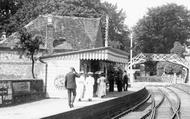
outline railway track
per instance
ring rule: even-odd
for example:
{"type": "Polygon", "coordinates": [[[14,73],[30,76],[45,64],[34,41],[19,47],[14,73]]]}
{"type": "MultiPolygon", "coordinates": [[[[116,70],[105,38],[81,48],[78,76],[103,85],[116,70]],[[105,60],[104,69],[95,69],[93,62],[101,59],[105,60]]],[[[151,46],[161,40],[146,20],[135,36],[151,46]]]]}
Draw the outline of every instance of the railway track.
{"type": "Polygon", "coordinates": [[[150,86],[152,87],[147,87],[151,95],[151,98],[149,99],[141,105],[134,109],[129,111],[122,115],[113,117],[112,119],[190,119],[190,93],[186,93],[183,91],[174,87],[168,86],[150,86]]]}
{"type": "Polygon", "coordinates": [[[180,115],[181,119],[190,119],[190,93],[181,89],[180,89],[173,87],[169,87],[169,88],[177,93],[181,100],[180,115]]]}
{"type": "MultiPolygon", "coordinates": [[[[166,115],[169,116],[164,118],[166,119],[180,119],[180,117],[179,112],[180,114],[181,101],[177,93],[169,88],[163,87],[161,89],[163,94],[164,94],[170,106],[170,115],[166,115]]],[[[163,114],[159,113],[158,112],[157,118],[160,119],[159,115],[160,116],[164,116],[163,114]]],[[[163,109],[162,111],[164,111],[163,109]]]]}

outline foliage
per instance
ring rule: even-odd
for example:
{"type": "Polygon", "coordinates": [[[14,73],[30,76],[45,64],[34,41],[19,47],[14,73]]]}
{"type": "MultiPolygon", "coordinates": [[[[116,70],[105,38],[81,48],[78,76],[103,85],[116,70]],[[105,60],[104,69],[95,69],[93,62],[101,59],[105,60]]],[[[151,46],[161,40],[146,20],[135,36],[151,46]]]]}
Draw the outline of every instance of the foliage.
{"type": "MultiPolygon", "coordinates": [[[[130,43],[129,35],[130,33],[128,28],[124,23],[124,21],[126,17],[125,12],[121,9],[122,10],[118,10],[117,4],[113,5],[107,2],[106,2],[102,4],[105,6],[105,7],[109,16],[109,43],[112,47],[122,49],[128,51],[129,51],[129,47],[130,43]]],[[[102,27],[104,28],[106,27],[102,27]]],[[[104,30],[106,29],[102,29],[104,30]]]]}
{"type": "Polygon", "coordinates": [[[150,76],[153,75],[157,74],[156,73],[156,63],[158,62],[148,61],[146,62],[145,63],[145,71],[150,73],[150,76]]]}
{"type": "MultiPolygon", "coordinates": [[[[169,64],[165,65],[166,72],[169,73],[174,73],[181,74],[182,70],[183,70],[183,66],[177,64],[171,63],[167,63],[169,64]]],[[[176,54],[181,57],[183,57],[183,52],[184,54],[185,50],[184,46],[181,45],[181,43],[176,41],[175,43],[174,41],[174,45],[173,47],[170,51],[170,53],[175,54],[176,54]]]]}
{"type": "MultiPolygon", "coordinates": [[[[166,73],[171,74],[175,73],[179,75],[180,74],[182,73],[183,67],[183,66],[176,64],[168,62],[160,62],[157,64],[157,68],[158,72],[157,72],[159,75],[161,71],[162,73],[163,69],[166,73]]],[[[174,42],[174,46],[173,47],[170,51],[170,53],[175,54],[176,54],[181,57],[183,57],[183,54],[185,51],[184,45],[183,47],[180,42],[174,42]]]]}
{"type": "Polygon", "coordinates": [[[181,57],[184,57],[183,53],[185,52],[185,47],[181,45],[181,43],[177,41],[175,43],[174,41],[174,46],[170,51],[170,53],[175,54],[176,54],[181,57]]]}
{"type": "Polygon", "coordinates": [[[189,40],[190,36],[189,34],[190,32],[190,13],[185,7],[181,5],[177,5],[173,3],[154,8],[149,9],[147,14],[142,19],[138,21],[137,25],[134,28],[134,37],[137,47],[136,51],[137,50],[147,53],[170,53],[170,50],[173,46],[173,42],[177,41],[181,43],[185,43],[188,38],[189,40]]]}
{"type": "Polygon", "coordinates": [[[6,31],[9,29],[6,29],[7,26],[10,22],[9,18],[16,13],[18,9],[22,6],[23,3],[22,0],[0,0],[0,33],[4,31],[8,32],[6,31]]]}
{"type": "Polygon", "coordinates": [[[19,41],[16,46],[16,48],[20,49],[22,53],[21,52],[22,56],[24,54],[32,60],[32,72],[33,78],[35,78],[34,71],[34,66],[35,60],[34,56],[40,49],[40,45],[43,45],[43,40],[42,36],[39,35],[34,32],[36,31],[30,32],[26,32],[28,31],[24,28],[19,31],[20,36],[19,41]]]}
{"type": "Polygon", "coordinates": [[[160,61],[162,62],[157,62],[156,66],[158,67],[156,67],[157,71],[157,75],[160,76],[165,72],[164,66],[165,66],[167,62],[164,62],[160,61]]]}

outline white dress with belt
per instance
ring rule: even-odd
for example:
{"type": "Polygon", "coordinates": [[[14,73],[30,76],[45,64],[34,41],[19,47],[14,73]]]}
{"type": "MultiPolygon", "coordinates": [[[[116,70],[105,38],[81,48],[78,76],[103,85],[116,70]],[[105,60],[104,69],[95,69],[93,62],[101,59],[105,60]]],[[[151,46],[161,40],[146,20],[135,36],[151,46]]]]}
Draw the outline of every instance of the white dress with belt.
{"type": "Polygon", "coordinates": [[[84,98],[87,99],[92,99],[93,97],[93,90],[94,82],[94,78],[91,76],[90,76],[86,78],[85,85],[85,94],[84,98]]]}

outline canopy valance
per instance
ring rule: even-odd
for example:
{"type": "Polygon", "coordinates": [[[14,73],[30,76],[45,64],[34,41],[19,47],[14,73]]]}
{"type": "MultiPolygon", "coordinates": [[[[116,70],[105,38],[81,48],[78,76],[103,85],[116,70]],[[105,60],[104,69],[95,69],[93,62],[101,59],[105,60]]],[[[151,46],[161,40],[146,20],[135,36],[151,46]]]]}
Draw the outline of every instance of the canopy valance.
{"type": "Polygon", "coordinates": [[[61,53],[57,54],[52,54],[54,55],[40,57],[41,59],[46,60],[50,60],[55,59],[59,60],[72,59],[89,60],[104,60],[120,63],[127,63],[128,61],[128,56],[129,54],[123,51],[109,47],[101,47],[99,48],[89,49],[74,51],[61,53]]]}

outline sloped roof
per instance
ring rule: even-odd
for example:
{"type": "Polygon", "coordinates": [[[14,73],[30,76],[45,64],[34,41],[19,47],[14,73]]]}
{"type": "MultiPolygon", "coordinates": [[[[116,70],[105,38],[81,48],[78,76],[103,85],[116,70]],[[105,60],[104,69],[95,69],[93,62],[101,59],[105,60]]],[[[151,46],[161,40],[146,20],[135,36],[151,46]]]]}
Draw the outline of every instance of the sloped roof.
{"type": "MultiPolygon", "coordinates": [[[[46,15],[41,15],[29,23],[25,26],[29,31],[37,31],[37,33],[39,33],[47,39],[49,34],[48,35],[47,29],[48,21],[48,17],[51,16],[52,20],[52,25],[54,29],[54,40],[58,40],[62,38],[65,38],[66,41],[59,40],[61,41],[53,48],[58,49],[69,49],[73,48],[75,50],[86,49],[96,47],[102,47],[103,45],[103,43],[100,26],[100,18],[88,18],[76,17],[66,16],[46,15]],[[65,45],[68,44],[70,45],[65,45]]],[[[13,47],[18,41],[18,33],[14,33],[9,37],[8,38],[4,43],[0,44],[0,47],[13,47]]],[[[47,49],[47,47],[40,47],[43,49],[47,49]]]]}
{"type": "MultiPolygon", "coordinates": [[[[68,42],[66,43],[70,43],[72,47],[76,50],[83,49],[87,49],[91,47],[99,47],[103,46],[102,37],[100,31],[100,18],[89,18],[65,16],[47,15],[42,15],[44,16],[39,16],[39,17],[32,21],[27,25],[25,26],[29,31],[31,30],[35,30],[39,32],[44,36],[48,36],[47,32],[48,18],[51,17],[52,21],[52,25],[54,29],[55,33],[54,36],[54,40],[60,40],[58,39],[63,38],[68,42]]],[[[56,49],[63,49],[66,47],[60,47],[60,44],[61,44],[65,41],[61,42],[60,43],[58,48],[55,47],[56,49]]]]}

